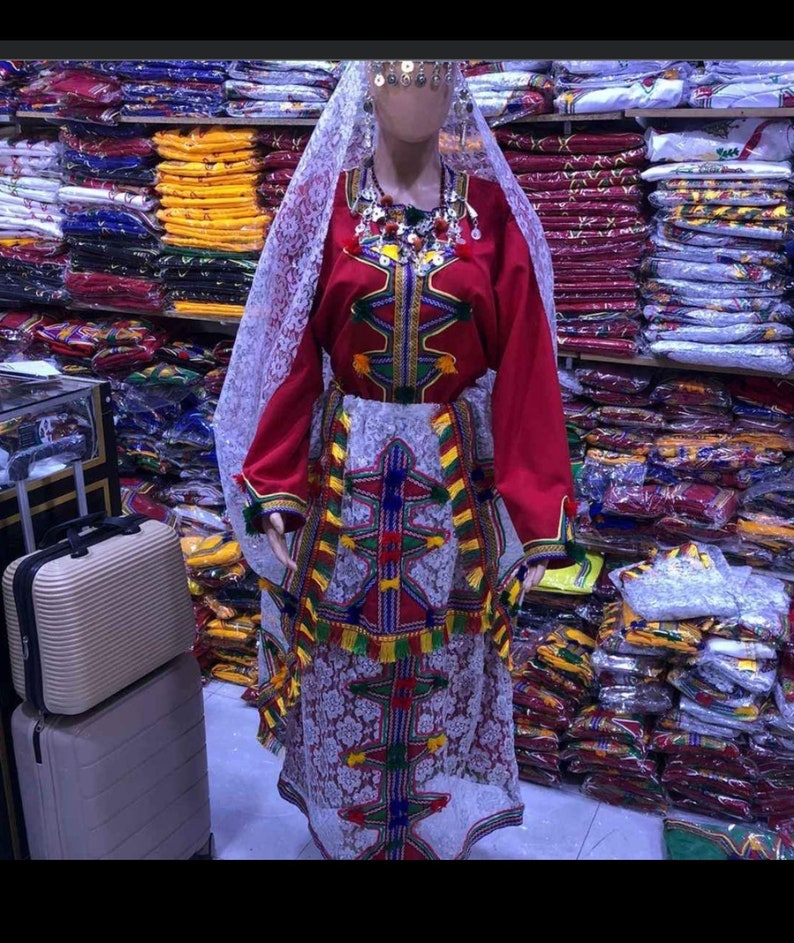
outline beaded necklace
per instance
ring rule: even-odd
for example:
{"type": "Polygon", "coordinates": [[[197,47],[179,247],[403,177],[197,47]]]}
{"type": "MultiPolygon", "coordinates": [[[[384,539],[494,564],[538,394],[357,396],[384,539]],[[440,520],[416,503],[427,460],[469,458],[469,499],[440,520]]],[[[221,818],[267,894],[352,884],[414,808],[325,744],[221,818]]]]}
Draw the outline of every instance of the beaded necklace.
{"type": "Polygon", "coordinates": [[[441,165],[439,206],[434,210],[425,211],[408,204],[396,204],[391,196],[382,190],[371,160],[364,165],[357,207],[360,218],[355,230],[358,241],[362,245],[373,237],[372,226],[377,228],[377,238],[372,248],[379,255],[382,266],[394,263],[411,266],[418,276],[425,275],[445,258],[444,249],[466,242],[461,233],[459,208],[462,203],[473,219],[471,238],[480,239],[476,215],[455,190],[451,173],[442,161],[441,165]]]}

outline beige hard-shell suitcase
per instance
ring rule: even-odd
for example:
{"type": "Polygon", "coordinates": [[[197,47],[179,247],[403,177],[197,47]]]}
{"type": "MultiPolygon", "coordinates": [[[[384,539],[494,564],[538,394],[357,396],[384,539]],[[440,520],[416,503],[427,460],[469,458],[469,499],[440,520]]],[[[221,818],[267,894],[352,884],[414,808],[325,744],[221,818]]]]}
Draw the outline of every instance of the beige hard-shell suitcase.
{"type": "Polygon", "coordinates": [[[203,696],[200,669],[193,655],[182,654],[94,709],[78,716],[42,715],[30,703],[19,704],[12,717],[12,736],[31,859],[51,860],[122,859],[127,860],[211,857],[212,843],[203,696]]]}
{"type": "Polygon", "coordinates": [[[44,536],[43,548],[13,561],[3,573],[2,586],[14,687],[20,697],[42,712],[77,715],[95,706],[193,646],[195,621],[179,539],[171,527],[138,514],[108,519],[97,513],[62,524],[44,536]],[[65,539],[51,542],[65,533],[65,539]]]}

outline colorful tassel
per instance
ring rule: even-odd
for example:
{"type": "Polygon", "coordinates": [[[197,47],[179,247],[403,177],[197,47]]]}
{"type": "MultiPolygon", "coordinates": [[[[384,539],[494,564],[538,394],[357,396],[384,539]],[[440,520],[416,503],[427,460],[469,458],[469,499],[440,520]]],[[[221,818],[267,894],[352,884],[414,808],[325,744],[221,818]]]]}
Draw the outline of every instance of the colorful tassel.
{"type": "Polygon", "coordinates": [[[446,354],[439,356],[436,360],[436,367],[441,374],[446,375],[456,374],[457,370],[455,366],[455,358],[451,355],[446,354]]]}
{"type": "Polygon", "coordinates": [[[360,376],[370,376],[371,372],[370,357],[366,354],[358,353],[353,356],[353,368],[356,374],[360,376]]]}

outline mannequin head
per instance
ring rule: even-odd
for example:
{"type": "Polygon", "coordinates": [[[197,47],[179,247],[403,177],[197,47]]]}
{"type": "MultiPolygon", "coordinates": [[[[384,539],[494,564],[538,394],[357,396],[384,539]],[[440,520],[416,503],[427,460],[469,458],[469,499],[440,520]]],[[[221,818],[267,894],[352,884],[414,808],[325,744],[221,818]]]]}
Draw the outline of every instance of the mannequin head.
{"type": "Polygon", "coordinates": [[[391,138],[409,144],[418,144],[437,137],[449,114],[454,82],[447,80],[447,63],[441,65],[437,84],[432,81],[435,65],[433,61],[414,61],[410,85],[398,81],[403,74],[401,61],[393,63],[372,63],[368,70],[368,90],[373,102],[375,119],[380,129],[391,138]],[[378,77],[385,77],[391,70],[398,80],[394,85],[386,81],[378,82],[378,77]],[[424,64],[424,84],[416,83],[416,77],[424,64]]]}

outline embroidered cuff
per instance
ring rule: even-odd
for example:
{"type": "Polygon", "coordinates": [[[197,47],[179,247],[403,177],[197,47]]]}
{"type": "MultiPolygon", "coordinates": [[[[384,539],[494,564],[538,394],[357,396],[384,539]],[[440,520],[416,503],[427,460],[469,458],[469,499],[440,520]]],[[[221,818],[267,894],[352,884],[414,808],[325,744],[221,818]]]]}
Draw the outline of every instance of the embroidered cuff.
{"type": "Polygon", "coordinates": [[[285,533],[291,532],[302,527],[306,520],[307,504],[303,499],[296,495],[289,493],[273,493],[265,495],[259,495],[246,479],[242,475],[238,477],[238,482],[246,495],[248,503],[243,513],[245,519],[247,532],[252,535],[263,532],[263,526],[266,517],[273,513],[280,513],[284,520],[285,533]]]}
{"type": "Polygon", "coordinates": [[[556,536],[547,539],[543,538],[529,541],[522,544],[525,556],[524,565],[531,566],[544,561],[569,559],[575,557],[575,548],[573,538],[573,517],[575,513],[575,503],[567,495],[561,502],[559,523],[556,536]]]}

